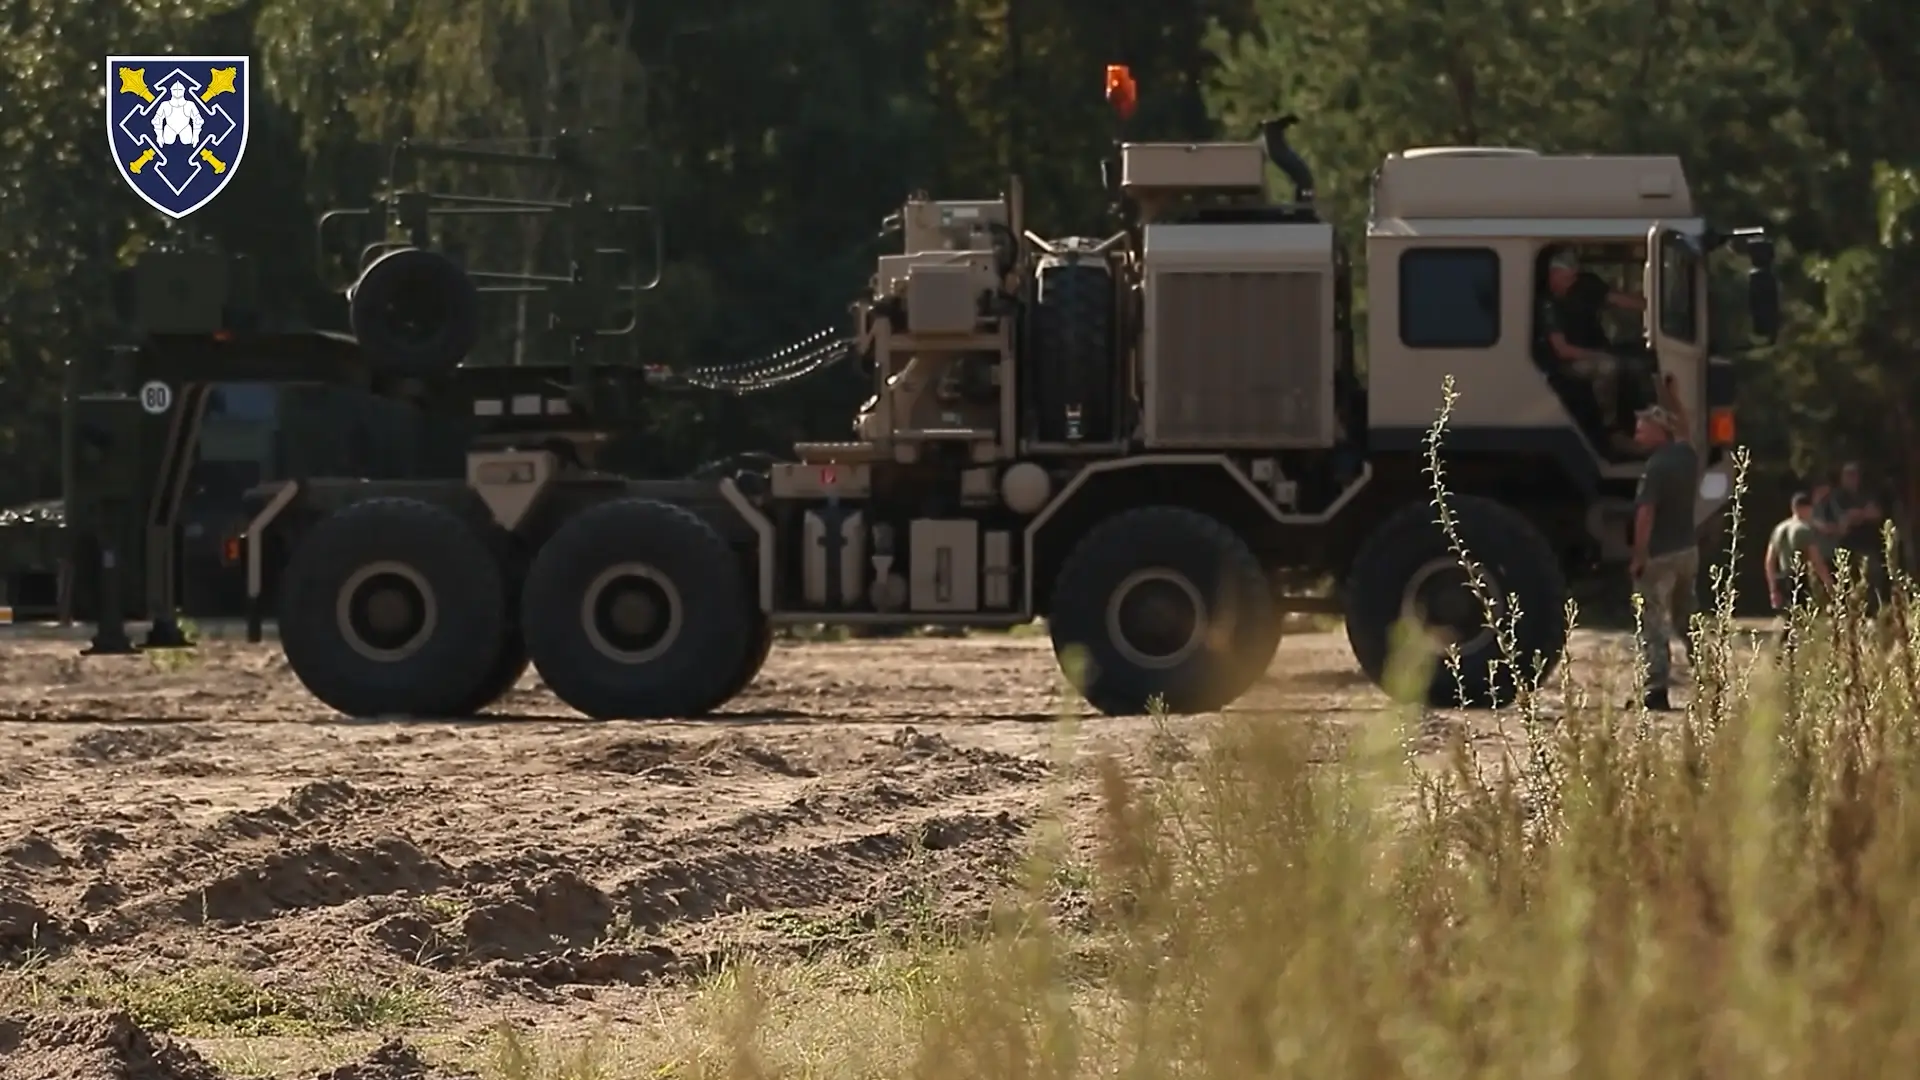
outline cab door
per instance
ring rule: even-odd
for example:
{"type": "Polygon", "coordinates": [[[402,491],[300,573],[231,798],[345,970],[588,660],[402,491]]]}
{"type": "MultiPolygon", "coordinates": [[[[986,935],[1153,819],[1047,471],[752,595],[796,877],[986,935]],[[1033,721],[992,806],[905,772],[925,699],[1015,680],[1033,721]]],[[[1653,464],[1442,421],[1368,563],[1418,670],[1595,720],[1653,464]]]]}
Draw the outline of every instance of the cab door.
{"type": "Polygon", "coordinates": [[[1707,371],[1706,287],[1703,252],[1698,239],[1656,222],[1649,230],[1643,280],[1646,335],[1663,375],[1672,375],[1679,389],[1690,426],[1689,439],[1697,446],[1705,446],[1705,402],[1707,371]]]}

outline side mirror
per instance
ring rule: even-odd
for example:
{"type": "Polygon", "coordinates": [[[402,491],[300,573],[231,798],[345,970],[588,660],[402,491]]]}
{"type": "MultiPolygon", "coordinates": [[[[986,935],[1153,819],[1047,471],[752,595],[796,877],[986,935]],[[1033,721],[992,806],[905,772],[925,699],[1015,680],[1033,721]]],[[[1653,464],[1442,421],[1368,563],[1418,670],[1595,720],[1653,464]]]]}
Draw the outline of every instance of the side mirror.
{"type": "Polygon", "coordinates": [[[1756,269],[1772,269],[1775,261],[1775,243],[1761,228],[1736,229],[1728,236],[1736,253],[1746,258],[1756,269]]]}
{"type": "Polygon", "coordinates": [[[1778,338],[1781,317],[1780,302],[1777,279],[1771,266],[1763,267],[1756,266],[1748,273],[1748,298],[1750,319],[1754,337],[1772,345],[1778,338]]]}

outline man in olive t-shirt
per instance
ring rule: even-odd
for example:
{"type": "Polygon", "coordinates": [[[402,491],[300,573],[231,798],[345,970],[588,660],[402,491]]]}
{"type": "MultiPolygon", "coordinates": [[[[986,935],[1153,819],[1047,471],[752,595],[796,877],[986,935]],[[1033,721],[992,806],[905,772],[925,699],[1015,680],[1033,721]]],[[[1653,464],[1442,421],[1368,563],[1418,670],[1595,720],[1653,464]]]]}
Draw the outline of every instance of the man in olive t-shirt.
{"type": "Polygon", "coordinates": [[[1671,646],[1676,635],[1685,644],[1692,615],[1698,566],[1694,513],[1700,466],[1694,448],[1680,437],[1682,429],[1674,415],[1658,405],[1637,413],[1635,441],[1650,454],[1636,494],[1631,573],[1641,612],[1641,641],[1647,677],[1642,704],[1650,710],[1670,709],[1671,646]]]}
{"type": "Polygon", "coordinates": [[[1826,548],[1813,521],[1815,510],[1814,500],[1805,493],[1796,493],[1791,500],[1791,515],[1773,528],[1764,555],[1764,565],[1771,604],[1777,612],[1785,613],[1796,595],[1805,598],[1813,595],[1806,587],[1809,581],[1818,581],[1830,593],[1833,586],[1832,571],[1825,554],[1826,548]]]}

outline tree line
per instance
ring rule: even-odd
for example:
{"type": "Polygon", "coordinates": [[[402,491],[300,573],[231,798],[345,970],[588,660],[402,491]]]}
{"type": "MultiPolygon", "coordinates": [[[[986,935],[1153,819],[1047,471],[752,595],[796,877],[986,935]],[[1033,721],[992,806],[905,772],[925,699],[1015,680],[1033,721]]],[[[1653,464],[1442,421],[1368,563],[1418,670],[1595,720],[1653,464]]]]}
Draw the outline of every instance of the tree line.
{"type": "MultiPolygon", "coordinates": [[[[1350,241],[1362,234],[1369,175],[1387,151],[1441,143],[1524,145],[1547,151],[1680,153],[1711,219],[1767,223],[1781,240],[1788,327],[1777,347],[1742,354],[1742,440],[1754,450],[1758,491],[1777,492],[1846,456],[1864,459],[1900,505],[1920,508],[1920,253],[1920,7],[1901,0],[1809,0],[1790,6],[1712,0],[986,0],[639,3],[635,0],[338,0],[320,5],[284,0],[6,0],[0,62],[0,286],[0,428],[0,503],[48,496],[58,489],[58,405],[65,363],[109,339],[111,275],[150,243],[193,236],[254,256],[266,305],[312,313],[328,306],[312,222],[319,209],[365,203],[397,138],[478,139],[540,148],[564,128],[611,133],[618,198],[658,207],[668,242],[661,286],[644,299],[633,356],[651,364],[723,363],[753,357],[839,321],[873,269],[878,220],[913,189],[948,197],[990,197],[1019,173],[1031,221],[1044,233],[1098,232],[1107,223],[1097,164],[1115,129],[1099,91],[1105,63],[1129,63],[1143,91],[1131,138],[1249,136],[1258,120],[1288,110],[1303,117],[1294,139],[1318,173],[1320,198],[1350,241]],[[215,203],[176,226],[127,191],[101,150],[102,59],[113,53],[249,54],[254,60],[254,118],[244,167],[215,203]]],[[[841,433],[864,387],[849,373],[763,400],[683,400],[660,406],[650,449],[663,468],[680,468],[719,453],[841,433]]],[[[540,235],[511,231],[478,241],[509,262],[541,249],[540,235]]]]}

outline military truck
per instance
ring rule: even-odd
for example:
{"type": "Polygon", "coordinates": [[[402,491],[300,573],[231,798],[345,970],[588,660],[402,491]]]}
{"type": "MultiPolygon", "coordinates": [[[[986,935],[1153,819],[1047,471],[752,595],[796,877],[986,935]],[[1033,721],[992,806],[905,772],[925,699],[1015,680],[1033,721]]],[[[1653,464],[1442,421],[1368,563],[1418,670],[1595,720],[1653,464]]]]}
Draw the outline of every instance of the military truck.
{"type": "Polygon", "coordinates": [[[857,318],[877,388],[846,443],[803,444],[755,490],[722,485],[730,505],[752,530],[757,608],[771,618],[1003,623],[1043,615],[1089,701],[1104,712],[1138,712],[1156,695],[1174,712],[1215,709],[1239,696],[1270,660],[1277,637],[1276,581],[1305,572],[1338,581],[1350,644],[1369,676],[1384,678],[1393,625],[1410,617],[1461,659],[1458,672],[1437,668],[1428,693],[1437,702],[1491,703],[1519,671],[1549,671],[1562,645],[1567,578],[1628,560],[1632,493],[1644,463],[1598,422],[1591,389],[1565,376],[1535,323],[1550,249],[1575,244],[1595,263],[1630,258],[1647,300],[1639,334],[1614,346],[1627,370],[1619,417],[1677,389],[1706,458],[1695,521],[1708,534],[1728,503],[1735,391],[1731,361],[1714,354],[1705,265],[1721,249],[1751,261],[1750,324],[1771,335],[1779,317],[1770,246],[1761,232],[1715,233],[1699,215],[1677,157],[1550,156],[1513,148],[1426,148],[1390,155],[1375,175],[1365,248],[1371,286],[1365,372],[1356,353],[1351,276],[1342,240],[1315,210],[1312,172],[1284,140],[1290,118],[1268,125],[1257,143],[1122,144],[1108,175],[1131,211],[1128,227],[1107,238],[1043,239],[1022,229],[1018,200],[907,203],[903,251],[885,258],[857,318]],[[1454,538],[1437,524],[1425,444],[1449,375],[1458,393],[1438,455],[1448,475],[1454,538]],[[1517,602],[1513,656],[1503,665],[1493,628],[1517,602]],[[1478,562],[1494,592],[1485,605],[1469,586],[1462,554],[1478,562]],[[1268,198],[1268,164],[1289,175],[1292,198],[1268,198]]]}
{"type": "MultiPolygon", "coordinates": [[[[461,481],[288,480],[262,490],[244,536],[251,598],[263,603],[262,566],[287,553],[277,595],[281,642],[293,673],[322,701],[344,713],[460,716],[487,707],[532,664],[562,702],[598,719],[698,716],[721,707],[756,677],[778,624],[1009,626],[1045,617],[1063,667],[1089,703],[1107,714],[1217,710],[1242,695],[1271,661],[1288,601],[1279,584],[1304,573],[1334,578],[1352,649],[1368,676],[1384,680],[1393,627],[1408,619],[1459,660],[1427,688],[1432,701],[1487,705],[1511,690],[1514,671],[1546,671],[1562,647],[1568,579],[1626,559],[1629,499],[1643,464],[1622,453],[1537,338],[1535,316],[1548,248],[1576,244],[1594,265],[1631,259],[1648,303],[1638,334],[1622,343],[1624,411],[1677,391],[1706,454],[1695,519],[1709,531],[1729,499],[1735,385],[1706,290],[1709,259],[1738,256],[1750,264],[1748,322],[1764,338],[1779,321],[1770,244],[1759,230],[1719,232],[1702,219],[1676,157],[1554,156],[1516,149],[1430,148],[1389,155],[1374,178],[1364,247],[1371,290],[1363,366],[1346,242],[1316,209],[1311,169],[1286,142],[1289,116],[1247,141],[1118,144],[1104,172],[1124,217],[1112,236],[1049,238],[1027,229],[1017,179],[1000,198],[951,202],[913,196],[890,221],[902,237],[853,308],[853,345],[875,388],[844,441],[799,443],[790,459],[682,481],[638,481],[594,468],[592,431],[576,380],[488,388],[460,366],[470,342],[473,276],[427,246],[401,246],[369,262],[357,284],[355,337],[224,341],[228,356],[315,355],[305,368],[371,372],[373,385],[430,383],[476,416],[508,420],[475,440],[461,481]],[[1450,530],[1441,528],[1426,470],[1430,451],[1447,469],[1450,530]],[[1448,376],[1459,392],[1443,442],[1426,445],[1448,376]],[[1456,539],[1484,573],[1485,603],[1469,586],[1456,539]],[[1284,199],[1269,192],[1270,165],[1292,182],[1284,199]],[[1506,658],[1489,623],[1512,627],[1506,658]]],[[[143,350],[143,376],[187,381],[233,371],[202,344],[143,350]]]]}

